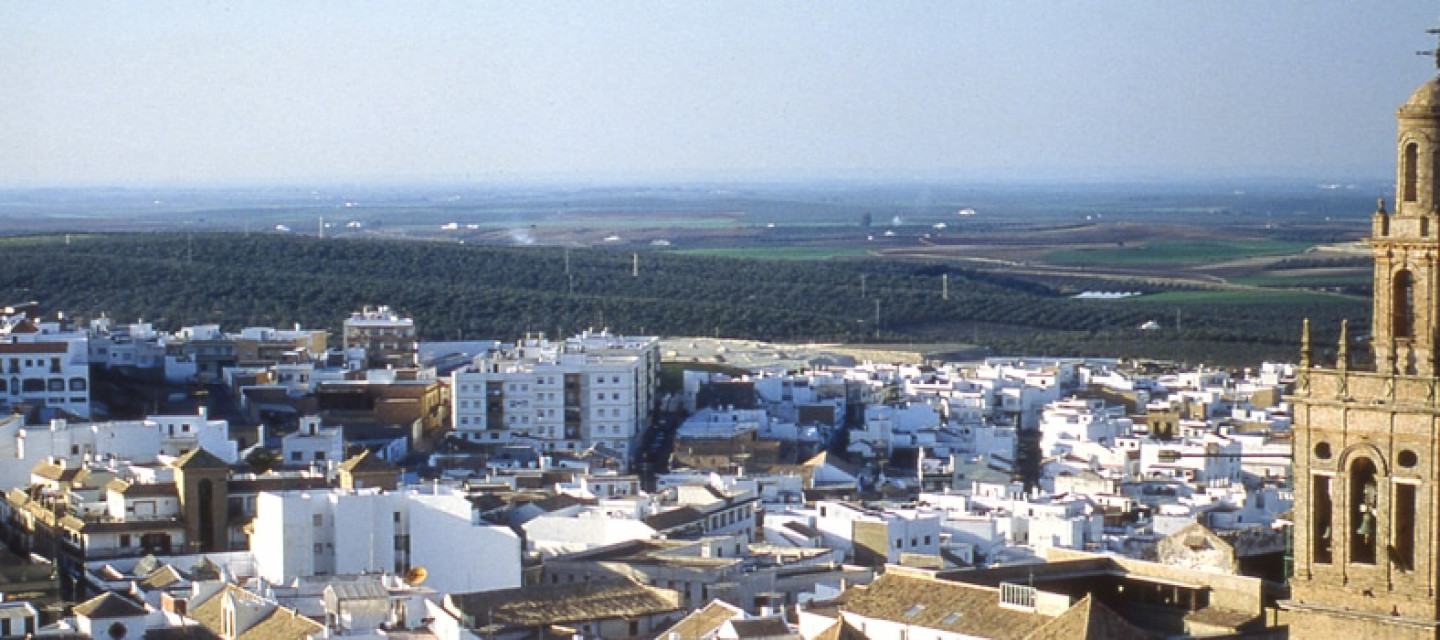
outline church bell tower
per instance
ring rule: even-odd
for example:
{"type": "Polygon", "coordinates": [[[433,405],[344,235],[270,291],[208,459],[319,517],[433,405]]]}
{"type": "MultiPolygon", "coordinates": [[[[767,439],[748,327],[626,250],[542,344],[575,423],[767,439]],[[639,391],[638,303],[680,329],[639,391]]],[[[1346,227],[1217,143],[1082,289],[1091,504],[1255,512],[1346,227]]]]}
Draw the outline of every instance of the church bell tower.
{"type": "Polygon", "coordinates": [[[1420,87],[1398,111],[1397,164],[1395,207],[1393,214],[1387,213],[1383,201],[1373,216],[1370,243],[1374,258],[1374,307],[1372,332],[1377,370],[1412,375],[1436,376],[1437,306],[1437,250],[1440,246],[1440,212],[1437,188],[1440,184],[1440,81],[1432,79],[1420,87]]]}
{"type": "Polygon", "coordinates": [[[1280,604],[1290,614],[1291,637],[1440,638],[1440,492],[1440,368],[1436,365],[1440,294],[1440,208],[1440,80],[1432,79],[1421,86],[1398,111],[1397,174],[1393,212],[1382,200],[1373,217],[1369,244],[1374,256],[1373,371],[1352,370],[1348,361],[1349,332],[1342,326],[1337,361],[1330,368],[1311,362],[1309,322],[1305,325],[1300,367],[1293,396],[1294,556],[1291,599],[1280,604]]]}

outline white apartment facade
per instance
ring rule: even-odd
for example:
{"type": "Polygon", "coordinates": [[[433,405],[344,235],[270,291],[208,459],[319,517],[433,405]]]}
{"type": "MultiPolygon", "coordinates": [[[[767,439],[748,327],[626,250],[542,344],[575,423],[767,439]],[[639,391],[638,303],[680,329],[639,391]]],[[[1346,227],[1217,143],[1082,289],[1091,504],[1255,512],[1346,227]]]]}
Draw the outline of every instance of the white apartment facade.
{"type": "Polygon", "coordinates": [[[11,412],[17,404],[50,407],[80,418],[90,418],[90,388],[88,347],[84,339],[71,341],[0,342],[0,411],[11,412]]]}
{"type": "Polygon", "coordinates": [[[457,437],[474,442],[495,445],[518,443],[531,444],[542,450],[581,450],[594,445],[605,446],[629,457],[636,439],[649,423],[658,386],[659,343],[657,338],[627,338],[587,333],[558,344],[541,338],[527,338],[508,348],[474,358],[472,365],[452,373],[452,414],[457,437]]]}

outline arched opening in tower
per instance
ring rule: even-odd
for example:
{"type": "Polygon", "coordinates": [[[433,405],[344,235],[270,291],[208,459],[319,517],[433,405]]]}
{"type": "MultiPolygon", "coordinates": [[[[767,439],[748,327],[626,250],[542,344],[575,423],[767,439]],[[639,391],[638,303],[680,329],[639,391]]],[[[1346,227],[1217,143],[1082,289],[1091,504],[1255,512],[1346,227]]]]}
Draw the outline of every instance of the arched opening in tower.
{"type": "Polygon", "coordinates": [[[200,549],[206,551],[213,551],[212,544],[214,537],[214,526],[213,509],[214,493],[212,480],[205,479],[198,482],[199,522],[198,530],[200,541],[200,549]]]}
{"type": "Polygon", "coordinates": [[[1404,202],[1415,202],[1417,198],[1418,174],[1418,144],[1412,142],[1405,146],[1402,161],[1403,172],[1402,185],[1402,194],[1404,202]]]}
{"type": "Polygon", "coordinates": [[[1314,475],[1311,494],[1314,502],[1312,522],[1313,558],[1316,563],[1328,564],[1332,562],[1332,510],[1331,477],[1323,475],[1314,475]]]}
{"type": "Polygon", "coordinates": [[[1358,457],[1351,466],[1349,481],[1350,487],[1349,503],[1350,521],[1348,529],[1350,533],[1350,562],[1355,563],[1374,564],[1378,524],[1376,511],[1377,499],[1376,467],[1368,457],[1358,457]]]}
{"type": "Polygon", "coordinates": [[[1412,338],[1414,319],[1414,283],[1412,274],[1407,270],[1401,270],[1395,274],[1392,286],[1392,335],[1398,339],[1412,338]]]}

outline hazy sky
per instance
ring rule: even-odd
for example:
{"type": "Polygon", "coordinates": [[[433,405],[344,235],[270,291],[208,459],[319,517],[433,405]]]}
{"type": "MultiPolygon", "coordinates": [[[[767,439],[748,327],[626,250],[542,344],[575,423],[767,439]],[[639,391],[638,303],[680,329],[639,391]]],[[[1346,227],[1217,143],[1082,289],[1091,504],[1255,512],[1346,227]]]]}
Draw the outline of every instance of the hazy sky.
{"type": "Polygon", "coordinates": [[[477,181],[531,176],[641,178],[818,174],[1036,179],[1287,175],[1339,180],[1390,175],[1393,165],[1394,109],[1436,69],[1413,52],[1436,44],[1424,31],[1440,19],[1435,2],[1414,0],[979,1],[539,2],[40,2],[0,0],[0,186],[183,183],[439,178],[477,181]]]}

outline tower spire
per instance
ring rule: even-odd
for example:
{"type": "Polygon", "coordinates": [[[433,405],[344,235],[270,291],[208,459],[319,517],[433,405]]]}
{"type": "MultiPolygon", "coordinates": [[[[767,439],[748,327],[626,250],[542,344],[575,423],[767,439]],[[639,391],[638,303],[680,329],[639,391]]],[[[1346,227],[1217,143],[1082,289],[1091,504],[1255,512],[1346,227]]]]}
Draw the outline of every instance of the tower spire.
{"type": "Polygon", "coordinates": [[[1300,360],[1300,367],[1303,369],[1309,369],[1311,365],[1311,339],[1310,320],[1307,316],[1303,321],[1302,330],[1300,360]]]}
{"type": "Polygon", "coordinates": [[[1338,348],[1337,349],[1337,361],[1336,366],[1341,372],[1348,370],[1349,358],[1349,350],[1348,323],[1348,319],[1343,319],[1341,325],[1338,348]]]}

